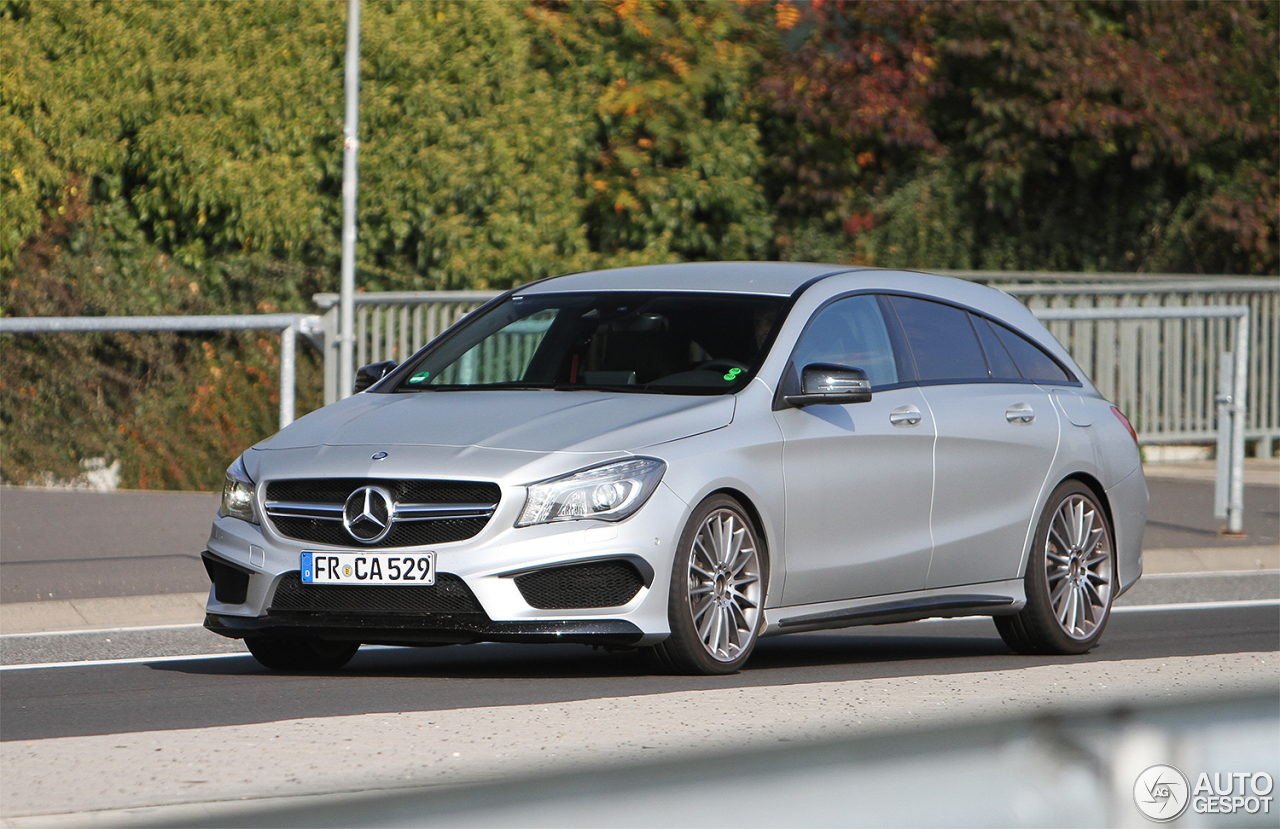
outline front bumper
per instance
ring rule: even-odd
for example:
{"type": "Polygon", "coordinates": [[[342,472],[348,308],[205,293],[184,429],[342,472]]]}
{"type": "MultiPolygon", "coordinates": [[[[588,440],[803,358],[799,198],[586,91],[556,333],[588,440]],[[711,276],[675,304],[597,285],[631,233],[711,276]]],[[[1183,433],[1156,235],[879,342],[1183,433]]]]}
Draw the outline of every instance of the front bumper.
{"type": "Polygon", "coordinates": [[[297,595],[314,589],[300,586],[297,574],[302,551],[338,549],[279,537],[274,530],[233,518],[218,518],[213,525],[206,555],[212,581],[205,627],[228,637],[310,634],[325,638],[385,644],[440,644],[480,642],[581,642],[606,645],[648,645],[663,640],[669,633],[666,605],[673,553],[689,507],[663,484],[639,512],[623,522],[581,521],[515,529],[501,508],[481,534],[465,541],[411,549],[435,551],[439,591],[408,587],[341,587],[336,589],[362,600],[359,608],[331,602],[298,602],[297,595]],[[634,570],[641,583],[632,597],[612,606],[555,606],[531,598],[526,576],[561,572],[561,568],[586,566],[592,563],[624,564],[634,570]],[[426,590],[415,599],[406,591],[426,590]],[[373,591],[388,591],[372,602],[373,591]],[[231,576],[220,583],[218,573],[231,576]]]}

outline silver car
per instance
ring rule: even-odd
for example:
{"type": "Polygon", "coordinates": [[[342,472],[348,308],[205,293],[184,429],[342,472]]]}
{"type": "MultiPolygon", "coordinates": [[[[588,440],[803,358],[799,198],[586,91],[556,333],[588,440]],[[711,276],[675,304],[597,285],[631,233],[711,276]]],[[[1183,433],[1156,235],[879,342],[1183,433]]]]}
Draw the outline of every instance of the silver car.
{"type": "Polygon", "coordinates": [[[247,451],[231,465],[204,559],[212,581],[205,627],[243,640],[260,663],[275,669],[333,669],[347,663],[361,643],[574,642],[649,649],[672,671],[723,674],[742,667],[760,636],[939,617],[988,615],[1011,648],[1022,653],[1084,653],[1100,640],[1114,599],[1138,580],[1148,496],[1133,429],[1025,307],[996,289],[919,273],[809,264],[699,262],[564,275],[526,285],[493,300],[401,364],[366,366],[357,377],[363,392],[314,412],[247,451]]]}

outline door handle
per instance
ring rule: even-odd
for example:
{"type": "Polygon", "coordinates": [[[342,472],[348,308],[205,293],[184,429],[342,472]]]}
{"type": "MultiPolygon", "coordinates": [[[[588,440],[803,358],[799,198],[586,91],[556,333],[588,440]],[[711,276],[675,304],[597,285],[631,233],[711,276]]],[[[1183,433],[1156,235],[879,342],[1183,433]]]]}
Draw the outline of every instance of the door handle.
{"type": "Polygon", "coordinates": [[[1006,420],[1011,423],[1020,422],[1026,424],[1032,423],[1035,418],[1034,411],[1028,404],[1022,403],[1011,405],[1006,411],[1006,420]]]}
{"type": "Polygon", "coordinates": [[[919,424],[922,419],[922,415],[919,409],[913,405],[905,405],[892,410],[889,414],[890,424],[897,425],[908,425],[913,426],[919,424]]]}

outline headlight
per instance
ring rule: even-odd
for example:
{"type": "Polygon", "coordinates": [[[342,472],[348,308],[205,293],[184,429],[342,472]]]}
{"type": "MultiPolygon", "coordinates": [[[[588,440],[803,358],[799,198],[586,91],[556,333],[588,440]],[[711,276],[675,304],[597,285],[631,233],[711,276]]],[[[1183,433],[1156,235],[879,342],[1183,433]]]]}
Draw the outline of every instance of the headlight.
{"type": "Polygon", "coordinates": [[[530,484],[525,507],[516,523],[517,527],[561,521],[588,519],[618,521],[626,518],[638,510],[653,493],[665,472],[666,462],[650,458],[635,458],[580,470],[568,475],[530,484]]]}
{"type": "Polygon", "coordinates": [[[243,457],[239,457],[226,471],[220,515],[236,517],[257,524],[253,504],[255,486],[244,467],[243,457]]]}

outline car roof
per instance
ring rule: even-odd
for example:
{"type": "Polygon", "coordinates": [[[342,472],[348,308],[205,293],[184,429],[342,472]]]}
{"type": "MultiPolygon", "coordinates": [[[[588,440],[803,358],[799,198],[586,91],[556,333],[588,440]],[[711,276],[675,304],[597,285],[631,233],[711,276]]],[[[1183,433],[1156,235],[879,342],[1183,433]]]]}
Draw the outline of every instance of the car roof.
{"type": "Polygon", "coordinates": [[[789,296],[805,284],[823,276],[861,270],[854,266],[825,264],[770,262],[696,262],[639,266],[585,272],[554,277],[536,282],[517,290],[515,295],[526,295],[586,291],[680,291],[789,296]]]}

